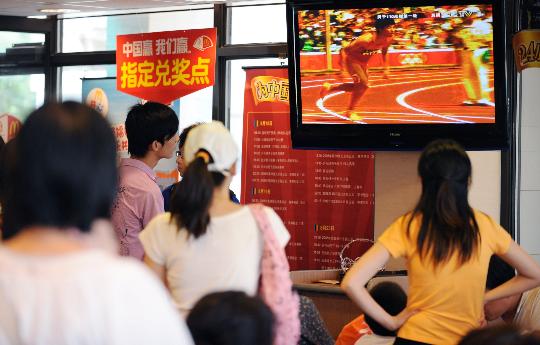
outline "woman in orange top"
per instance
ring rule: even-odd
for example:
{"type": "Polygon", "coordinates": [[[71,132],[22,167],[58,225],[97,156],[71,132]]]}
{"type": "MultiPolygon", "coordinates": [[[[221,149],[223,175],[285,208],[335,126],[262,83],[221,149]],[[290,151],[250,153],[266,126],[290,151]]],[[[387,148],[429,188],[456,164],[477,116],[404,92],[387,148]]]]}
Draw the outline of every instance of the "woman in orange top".
{"type": "Polygon", "coordinates": [[[420,157],[418,168],[422,183],[422,194],[415,209],[396,220],[381,236],[375,245],[362,256],[349,271],[342,284],[343,289],[370,316],[390,330],[400,329],[395,344],[455,344],[470,330],[479,326],[483,319],[483,306],[485,302],[522,292],[540,285],[540,266],[512,240],[509,234],[487,215],[471,208],[468,203],[468,189],[471,177],[471,163],[466,153],[456,142],[449,140],[437,140],[428,145],[420,157]],[[406,257],[409,277],[409,292],[407,309],[396,316],[389,315],[371,298],[364,286],[391,257],[406,257]],[[518,276],[495,289],[485,292],[485,284],[490,256],[496,253],[518,270],[518,276]]]}

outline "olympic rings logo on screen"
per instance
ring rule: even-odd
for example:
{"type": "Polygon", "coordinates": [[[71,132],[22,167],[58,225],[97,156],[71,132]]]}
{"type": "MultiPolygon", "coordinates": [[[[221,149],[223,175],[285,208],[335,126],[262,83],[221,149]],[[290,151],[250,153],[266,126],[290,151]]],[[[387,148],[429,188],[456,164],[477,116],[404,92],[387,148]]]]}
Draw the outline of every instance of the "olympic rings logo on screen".
{"type": "Polygon", "coordinates": [[[427,56],[423,53],[407,53],[405,54],[401,54],[398,56],[398,60],[400,64],[405,65],[420,65],[424,64],[427,60],[427,56]]]}

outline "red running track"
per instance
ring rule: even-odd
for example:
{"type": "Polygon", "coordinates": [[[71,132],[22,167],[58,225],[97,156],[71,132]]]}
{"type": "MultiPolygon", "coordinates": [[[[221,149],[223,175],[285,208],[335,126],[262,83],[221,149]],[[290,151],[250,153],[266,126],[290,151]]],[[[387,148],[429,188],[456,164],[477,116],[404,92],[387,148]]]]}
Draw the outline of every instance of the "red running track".
{"type": "MultiPolygon", "coordinates": [[[[495,123],[495,111],[494,104],[479,106],[462,105],[466,97],[462,81],[461,68],[447,67],[411,70],[392,70],[388,78],[383,78],[382,71],[369,71],[369,88],[352,111],[361,116],[360,120],[352,121],[345,114],[350,98],[350,93],[342,92],[333,92],[321,99],[320,92],[323,83],[327,81],[333,85],[352,81],[349,77],[343,78],[340,74],[312,75],[302,76],[303,124],[329,123],[346,124],[385,124],[408,123],[412,124],[435,123],[495,123]]],[[[493,74],[491,70],[489,74],[491,87],[493,82],[493,74]]]]}

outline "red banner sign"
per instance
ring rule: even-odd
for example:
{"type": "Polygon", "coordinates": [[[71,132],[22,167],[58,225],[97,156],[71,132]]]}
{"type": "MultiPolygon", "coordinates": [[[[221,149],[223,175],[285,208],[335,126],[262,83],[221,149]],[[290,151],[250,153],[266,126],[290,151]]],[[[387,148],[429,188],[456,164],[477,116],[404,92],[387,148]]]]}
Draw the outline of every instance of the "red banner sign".
{"type": "Polygon", "coordinates": [[[116,63],[117,67],[117,89],[128,94],[144,99],[167,104],[176,99],[214,84],[216,49],[216,28],[173,31],[124,35],[117,35],[116,63]]]}
{"type": "MultiPolygon", "coordinates": [[[[350,242],[358,238],[373,240],[374,201],[374,155],[370,152],[305,150],[292,150],[290,132],[289,87],[286,68],[258,68],[247,70],[245,91],[242,166],[242,203],[262,203],[273,208],[280,216],[292,236],[286,250],[291,270],[314,269],[335,269],[341,267],[339,252],[350,242]]],[[[356,258],[370,245],[358,246],[358,242],[348,247],[345,256],[356,258]]]]}

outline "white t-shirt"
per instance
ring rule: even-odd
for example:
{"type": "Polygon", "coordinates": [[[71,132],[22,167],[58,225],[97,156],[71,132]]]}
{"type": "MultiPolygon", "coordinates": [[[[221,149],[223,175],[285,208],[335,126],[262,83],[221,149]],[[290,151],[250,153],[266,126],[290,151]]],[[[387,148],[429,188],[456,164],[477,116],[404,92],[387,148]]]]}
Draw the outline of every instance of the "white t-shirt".
{"type": "Polygon", "coordinates": [[[75,253],[53,256],[34,256],[18,253],[5,248],[0,248],[0,344],[66,345],[181,344],[193,345],[193,341],[184,322],[174,307],[162,284],[141,264],[131,259],[123,259],[98,250],[87,250],[75,253]]]}
{"type": "Polygon", "coordinates": [[[519,304],[518,309],[514,318],[514,322],[520,329],[528,331],[540,331],[540,287],[527,291],[523,294],[519,304]]]}
{"type": "MultiPolygon", "coordinates": [[[[184,229],[179,230],[175,222],[171,222],[171,213],[166,213],[156,216],[139,235],[147,256],[156,263],[166,268],[167,283],[176,305],[185,316],[200,298],[211,292],[231,290],[242,291],[249,295],[255,295],[257,291],[260,272],[260,262],[263,246],[263,238],[248,206],[244,206],[239,210],[223,216],[212,217],[205,234],[196,239],[184,229]]],[[[265,207],[265,211],[278,241],[284,248],[290,236],[278,215],[271,208],[265,207]]]]}

